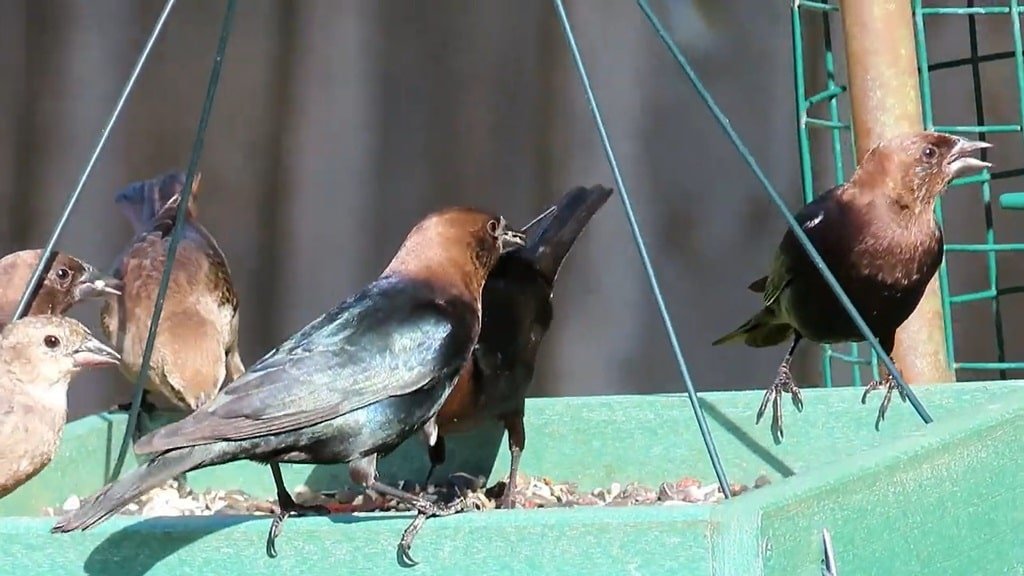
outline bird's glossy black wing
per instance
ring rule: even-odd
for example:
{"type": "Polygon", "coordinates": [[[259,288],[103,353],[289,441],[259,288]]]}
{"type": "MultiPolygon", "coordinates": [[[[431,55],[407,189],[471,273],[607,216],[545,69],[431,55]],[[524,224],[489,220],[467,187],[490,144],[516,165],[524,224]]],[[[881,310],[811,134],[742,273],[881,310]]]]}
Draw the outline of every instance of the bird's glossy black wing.
{"type": "MultiPolygon", "coordinates": [[[[792,230],[787,229],[779,248],[775,253],[769,275],[762,287],[759,280],[751,284],[752,291],[756,283],[763,291],[763,299],[765,307],[773,305],[792,279],[794,264],[792,260],[793,248],[802,252],[804,251],[792,230]]],[[[842,186],[836,186],[826,191],[800,209],[793,217],[813,244],[818,245],[816,241],[831,224],[827,217],[835,203],[835,196],[842,186]]]]}
{"type": "MultiPolygon", "coordinates": [[[[451,340],[460,338],[442,304],[422,296],[402,294],[400,302],[387,304],[368,302],[364,292],[319,318],[252,366],[245,374],[227,385],[203,408],[177,423],[166,426],[139,441],[139,451],[150,451],[222,440],[237,440],[284,432],[314,425],[366,406],[385,398],[413,392],[437,377],[451,359],[446,356],[460,349],[451,340]]],[[[466,336],[464,349],[467,354],[472,340],[466,336]]]]}

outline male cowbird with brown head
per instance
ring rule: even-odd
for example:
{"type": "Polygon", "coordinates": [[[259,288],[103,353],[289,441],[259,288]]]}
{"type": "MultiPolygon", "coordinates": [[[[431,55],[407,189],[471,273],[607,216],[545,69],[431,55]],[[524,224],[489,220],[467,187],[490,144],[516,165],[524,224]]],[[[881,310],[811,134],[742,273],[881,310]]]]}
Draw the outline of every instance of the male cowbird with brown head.
{"type": "MultiPolygon", "coordinates": [[[[867,153],[848,182],[830,189],[801,209],[795,218],[888,355],[892,353],[897,328],[912,314],[943,258],[943,234],[934,214],[935,202],[952,178],[990,166],[969,154],[991,145],[935,132],[920,132],[896,137],[879,143],[867,153]]],[[[790,362],[797,345],[804,339],[819,343],[862,342],[862,335],[792,232],[787,231],[776,253],[769,274],[753,282],[748,289],[763,294],[763,308],[742,326],[715,341],[714,345],[740,339],[750,347],[772,346],[793,339],[773,383],[768,389],[756,416],[759,423],[769,403],[773,406],[772,432],[777,442],[783,438],[781,395],[788,392],[798,410],[802,410],[802,397],[790,373],[790,362]]],[[[887,388],[876,419],[876,429],[883,420],[896,382],[891,373],[867,386],[862,401],[872,389],[887,388]]]]}
{"type": "MultiPolygon", "coordinates": [[[[239,304],[226,258],[212,235],[198,222],[196,208],[199,177],[196,173],[183,226],[184,232],[178,247],[146,381],[146,393],[155,393],[179,410],[190,413],[213,397],[224,382],[237,378],[245,370],[238,349],[239,304]]],[[[138,376],[157,294],[167,258],[167,254],[185,176],[179,172],[171,172],[157,178],[132,184],[117,195],[115,201],[138,232],[114,264],[114,275],[123,280],[122,295],[107,298],[101,314],[103,332],[122,354],[122,372],[132,383],[138,376]]]]}
{"type": "Polygon", "coordinates": [[[71,318],[53,315],[26,316],[6,326],[0,334],[0,447],[0,498],[4,497],[34,477],[49,464],[60,442],[67,415],[67,388],[72,377],[84,368],[118,364],[119,358],[115,351],[99,341],[79,322],[71,318]]]}
{"type": "MultiPolygon", "coordinates": [[[[523,234],[508,228],[501,217],[466,208],[449,208],[431,214],[414,227],[388,266],[376,280],[305,327],[251,366],[245,374],[223,387],[211,401],[183,419],[154,431],[135,444],[136,451],[158,453],[146,464],[102,489],[54,526],[55,533],[90,528],[167,479],[191,470],[242,459],[270,463],[281,507],[267,540],[267,554],[276,555],[274,541],[288,515],[325,514],[325,508],[296,505],[284,485],[278,463],[326,464],[347,463],[353,483],[407,503],[425,516],[444,515],[459,508],[442,506],[384,484],[377,479],[376,461],[433,420],[466,362],[479,334],[481,291],[486,278],[502,252],[526,243],[523,234]]],[[[402,537],[401,551],[407,555],[412,538],[402,537]]]]}
{"type": "Polygon", "coordinates": [[[552,294],[556,277],[566,256],[591,219],[612,194],[612,190],[601,185],[589,188],[575,187],[562,197],[549,216],[539,219],[539,231],[531,234],[527,245],[503,254],[487,278],[482,295],[482,322],[480,334],[471,358],[437,416],[437,435],[435,443],[428,448],[431,465],[428,481],[435,467],[445,461],[444,434],[471,429],[485,421],[499,419],[505,426],[511,458],[509,478],[503,499],[505,507],[514,507],[516,480],[520,458],[526,440],[523,418],[525,397],[533,378],[537,354],[553,318],[552,294]]]}
{"type": "MultiPolygon", "coordinates": [[[[25,316],[42,315],[62,315],[83,299],[120,294],[121,281],[99,272],[96,268],[69,254],[52,251],[44,277],[39,284],[25,316]]],[[[43,253],[42,249],[31,249],[11,253],[0,259],[0,315],[0,329],[10,321],[43,253]]]]}

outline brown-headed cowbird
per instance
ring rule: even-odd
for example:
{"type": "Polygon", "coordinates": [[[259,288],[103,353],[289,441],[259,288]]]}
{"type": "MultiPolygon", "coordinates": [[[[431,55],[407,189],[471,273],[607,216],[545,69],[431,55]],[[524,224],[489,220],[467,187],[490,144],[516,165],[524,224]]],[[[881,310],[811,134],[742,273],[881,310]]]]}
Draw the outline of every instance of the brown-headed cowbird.
{"type": "MultiPolygon", "coordinates": [[[[267,539],[267,554],[276,555],[274,541],[288,515],[325,514],[326,508],[296,505],[284,485],[278,463],[329,464],[348,462],[351,479],[359,485],[410,504],[426,517],[458,511],[455,506],[441,506],[377,481],[376,462],[434,419],[470,354],[479,333],[481,292],[485,279],[502,252],[525,243],[523,235],[506,227],[504,218],[465,208],[450,208],[433,213],[416,225],[378,279],[305,327],[254,364],[245,374],[224,387],[211,401],[183,419],[156,430],[136,443],[136,451],[158,453],[146,464],[104,488],[56,524],[52,531],[65,532],[92,527],[165,480],[191,470],[242,459],[270,463],[281,506],[267,539]]],[[[399,546],[407,554],[412,536],[399,546]]]]}
{"type": "MultiPolygon", "coordinates": [[[[238,302],[226,258],[213,237],[197,220],[196,205],[200,175],[196,174],[183,226],[185,230],[178,248],[145,385],[146,393],[156,393],[180,411],[191,412],[214,396],[223,383],[233,380],[245,371],[238,349],[238,302]]],[[[133,382],[138,376],[157,294],[166,261],[167,251],[185,176],[179,172],[171,172],[157,178],[132,184],[116,196],[115,202],[139,231],[114,266],[114,275],[123,280],[122,295],[107,298],[101,312],[102,327],[105,335],[122,354],[122,374],[133,382]]]]}
{"type": "Polygon", "coordinates": [[[428,481],[435,467],[445,461],[444,434],[473,428],[484,421],[497,419],[503,422],[508,436],[508,445],[511,455],[510,473],[504,496],[504,507],[513,507],[519,461],[526,439],[523,418],[525,397],[533,377],[537,354],[543,339],[550,327],[553,315],[552,296],[554,283],[562,263],[586,225],[612,194],[612,190],[602,186],[578,187],[566,192],[549,215],[537,221],[543,224],[525,246],[503,254],[487,278],[483,291],[481,332],[471,358],[437,416],[437,438],[428,449],[431,465],[428,481]]]}
{"type": "MultiPolygon", "coordinates": [[[[897,329],[914,311],[943,257],[943,234],[934,214],[935,201],[952,178],[990,165],[968,155],[990,144],[933,132],[920,132],[896,137],[879,143],[867,153],[848,182],[831,189],[803,207],[795,218],[888,355],[892,353],[897,329]]],[[[803,400],[789,369],[794,351],[803,338],[819,343],[862,342],[864,338],[792,232],[788,229],[775,255],[769,274],[751,283],[749,290],[763,294],[764,307],[742,326],[713,342],[713,346],[738,339],[753,347],[775,346],[792,337],[792,342],[756,415],[759,423],[769,403],[773,406],[772,432],[777,442],[783,438],[781,395],[788,392],[799,412],[803,400]]],[[[862,403],[870,391],[883,387],[887,390],[879,409],[876,428],[883,418],[896,383],[891,374],[866,386],[862,403]]]]}
{"type": "MultiPolygon", "coordinates": [[[[69,254],[53,251],[45,275],[39,285],[26,315],[62,315],[82,299],[120,294],[121,282],[99,271],[87,263],[69,254]]],[[[42,255],[42,249],[31,249],[11,253],[0,259],[0,277],[3,281],[0,285],[0,329],[9,322],[16,311],[18,303],[42,255]]]]}
{"type": "Polygon", "coordinates": [[[67,388],[72,377],[83,368],[116,365],[119,360],[117,353],[94,337],[84,325],[71,318],[53,315],[26,316],[6,326],[0,334],[0,440],[3,447],[0,451],[0,498],[4,497],[34,477],[48,465],[59,445],[67,415],[67,388]]]}

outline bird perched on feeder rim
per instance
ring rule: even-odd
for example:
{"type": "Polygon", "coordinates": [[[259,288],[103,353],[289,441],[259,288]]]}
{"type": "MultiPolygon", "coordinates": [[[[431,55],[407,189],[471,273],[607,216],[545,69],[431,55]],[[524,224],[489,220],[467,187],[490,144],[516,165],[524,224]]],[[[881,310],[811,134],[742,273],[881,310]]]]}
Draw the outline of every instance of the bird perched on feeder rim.
{"type": "MultiPolygon", "coordinates": [[[[192,412],[215,395],[224,382],[237,378],[245,370],[238,348],[239,304],[226,258],[215,239],[197,220],[198,185],[201,177],[197,172],[194,178],[188,208],[183,222],[184,232],[178,247],[145,385],[146,395],[156,394],[180,411],[192,412]]],[[[138,232],[114,264],[114,275],[123,281],[122,295],[107,298],[101,312],[101,323],[105,335],[122,354],[121,371],[133,383],[138,377],[157,294],[167,258],[167,253],[185,178],[181,172],[171,172],[155,178],[131,184],[116,196],[115,202],[138,232]]],[[[153,405],[143,402],[148,411],[153,405]]]]}
{"type": "Polygon", "coordinates": [[[118,364],[119,359],[117,353],[94,337],[87,328],[75,319],[53,315],[26,316],[7,325],[0,334],[0,437],[3,447],[0,451],[0,498],[4,497],[34,477],[49,464],[60,442],[67,415],[67,388],[72,377],[82,369],[118,364]]]}
{"type": "MultiPolygon", "coordinates": [[[[892,353],[897,328],[912,314],[941,262],[944,248],[942,232],[934,214],[935,201],[953,178],[991,166],[969,155],[992,145],[936,132],[918,132],[895,137],[877,144],[865,156],[848,182],[830,189],[802,208],[794,217],[888,355],[892,353]]],[[[864,338],[792,232],[787,230],[772,262],[769,274],[749,284],[750,291],[763,294],[763,308],[740,327],[715,341],[713,345],[739,340],[753,347],[773,346],[792,339],[775,379],[767,391],[755,418],[759,423],[769,403],[773,408],[772,432],[777,442],[783,438],[781,395],[789,392],[798,411],[802,411],[802,396],[790,373],[790,362],[797,345],[804,339],[820,343],[862,342],[864,338]]],[[[886,388],[876,421],[876,430],[883,420],[894,388],[899,388],[891,373],[865,387],[862,404],[874,389],[886,388]]]]}
{"type": "Polygon", "coordinates": [[[482,292],[482,325],[477,343],[453,390],[438,413],[436,442],[428,448],[431,466],[427,476],[428,482],[435,468],[446,460],[444,434],[471,429],[485,421],[495,419],[502,421],[506,429],[511,460],[509,478],[503,498],[505,508],[514,507],[517,471],[526,439],[523,421],[525,396],[533,377],[536,359],[541,343],[551,324],[553,316],[552,295],[555,280],[565,258],[591,219],[613,193],[603,185],[589,188],[577,187],[567,192],[553,208],[536,220],[539,230],[526,245],[503,254],[488,276],[482,292]]]}
{"type": "MultiPolygon", "coordinates": [[[[278,463],[329,464],[347,462],[353,483],[407,503],[419,512],[418,518],[461,512],[464,502],[441,506],[378,481],[376,461],[432,422],[468,359],[479,333],[481,290],[487,275],[503,252],[526,243],[522,234],[507,227],[504,218],[466,208],[450,208],[430,214],[413,228],[388,266],[376,280],[290,337],[193,413],[140,439],[135,451],[156,453],[149,462],[99,491],[54,526],[53,532],[67,532],[91,527],[166,480],[190,470],[243,459],[271,464],[281,512],[274,519],[267,542],[267,555],[276,556],[275,541],[287,516],[328,513],[324,506],[298,506],[285,488],[278,463]]],[[[411,524],[398,547],[407,559],[415,532],[411,524]]]]}
{"type": "MultiPolygon", "coordinates": [[[[29,306],[26,316],[41,315],[62,315],[83,299],[120,294],[121,282],[99,271],[89,264],[71,255],[52,250],[47,269],[29,306]]],[[[22,296],[43,253],[42,249],[30,249],[11,253],[0,259],[0,278],[5,279],[0,286],[0,328],[7,324],[13,317],[22,296]]]]}

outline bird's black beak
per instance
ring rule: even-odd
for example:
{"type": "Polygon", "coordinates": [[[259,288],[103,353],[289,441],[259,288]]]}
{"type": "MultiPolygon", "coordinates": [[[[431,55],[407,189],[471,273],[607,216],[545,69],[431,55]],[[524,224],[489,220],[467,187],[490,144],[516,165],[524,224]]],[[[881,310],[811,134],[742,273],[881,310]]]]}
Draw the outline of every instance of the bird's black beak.
{"type": "Polygon", "coordinates": [[[951,151],[947,159],[948,169],[953,177],[975,172],[990,167],[991,163],[982,160],[969,155],[975,152],[992,147],[992,144],[982,141],[974,141],[960,138],[951,151]]]}
{"type": "Polygon", "coordinates": [[[501,219],[497,235],[501,253],[505,253],[519,247],[525,246],[527,241],[526,234],[508,227],[504,219],[501,219]]]}
{"type": "Polygon", "coordinates": [[[96,269],[90,268],[86,272],[75,289],[75,294],[78,300],[89,298],[96,298],[105,295],[120,295],[123,288],[123,282],[100,272],[96,269]]]}
{"type": "Polygon", "coordinates": [[[114,350],[105,344],[94,338],[90,338],[80,346],[73,351],[72,358],[75,366],[81,368],[96,367],[118,365],[121,360],[120,355],[114,350]]]}

